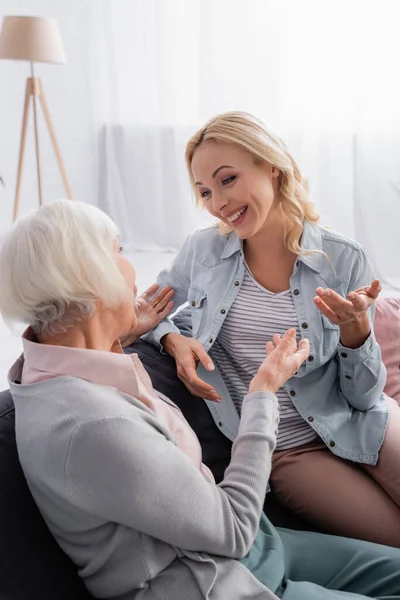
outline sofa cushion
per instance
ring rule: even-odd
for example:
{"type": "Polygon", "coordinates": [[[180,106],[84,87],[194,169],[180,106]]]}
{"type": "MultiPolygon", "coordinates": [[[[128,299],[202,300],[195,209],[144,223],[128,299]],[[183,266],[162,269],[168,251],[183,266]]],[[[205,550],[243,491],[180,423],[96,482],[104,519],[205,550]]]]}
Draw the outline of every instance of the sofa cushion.
{"type": "Polygon", "coordinates": [[[384,390],[387,395],[393,398],[400,404],[400,303],[400,298],[378,298],[376,305],[376,312],[374,326],[375,336],[381,348],[382,358],[387,370],[387,382],[384,390]]]}
{"type": "Polygon", "coordinates": [[[28,487],[19,463],[15,439],[15,424],[13,403],[9,391],[0,393],[0,599],[9,600],[63,600],[87,600],[92,598],[79,578],[75,567],[55,542],[35,504],[28,487]]]}

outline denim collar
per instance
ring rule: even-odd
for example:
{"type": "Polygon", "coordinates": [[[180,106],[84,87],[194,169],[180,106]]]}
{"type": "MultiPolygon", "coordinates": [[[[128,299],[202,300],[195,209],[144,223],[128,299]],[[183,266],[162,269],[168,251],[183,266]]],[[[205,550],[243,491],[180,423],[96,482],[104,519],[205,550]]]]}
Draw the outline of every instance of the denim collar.
{"type": "MultiPolygon", "coordinates": [[[[322,250],[322,232],[319,226],[306,221],[305,220],[303,227],[303,231],[301,239],[301,247],[305,252],[310,251],[317,250],[318,252],[302,256],[298,256],[298,260],[302,262],[317,273],[321,273],[322,260],[323,254],[321,254],[322,250]]],[[[237,252],[242,250],[243,246],[243,241],[239,239],[235,232],[232,232],[227,235],[227,241],[220,258],[225,260],[237,252]]]]}

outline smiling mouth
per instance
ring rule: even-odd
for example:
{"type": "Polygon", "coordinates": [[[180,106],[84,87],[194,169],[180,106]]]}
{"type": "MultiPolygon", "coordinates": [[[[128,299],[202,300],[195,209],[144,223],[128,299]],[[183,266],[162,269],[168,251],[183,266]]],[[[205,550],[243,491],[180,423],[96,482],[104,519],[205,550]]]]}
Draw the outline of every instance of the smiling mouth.
{"type": "Polygon", "coordinates": [[[247,210],[247,206],[244,207],[229,217],[228,216],[227,220],[230,224],[234,224],[247,210]]]}

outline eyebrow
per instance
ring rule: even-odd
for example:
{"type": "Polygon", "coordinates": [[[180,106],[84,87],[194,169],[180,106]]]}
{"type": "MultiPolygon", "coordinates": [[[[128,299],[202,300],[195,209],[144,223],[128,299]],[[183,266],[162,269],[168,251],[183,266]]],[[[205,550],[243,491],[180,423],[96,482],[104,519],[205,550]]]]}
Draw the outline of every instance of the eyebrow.
{"type": "MultiPolygon", "coordinates": [[[[224,169],[225,168],[234,168],[230,165],[220,165],[212,174],[212,178],[214,179],[220,170],[224,169]]],[[[200,182],[196,181],[195,184],[198,185],[204,185],[200,182]]]]}

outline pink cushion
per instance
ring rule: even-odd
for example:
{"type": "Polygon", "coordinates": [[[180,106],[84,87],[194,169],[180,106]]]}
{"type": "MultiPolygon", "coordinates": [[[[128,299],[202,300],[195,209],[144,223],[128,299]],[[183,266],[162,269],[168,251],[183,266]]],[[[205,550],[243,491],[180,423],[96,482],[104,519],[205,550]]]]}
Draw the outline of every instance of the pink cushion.
{"type": "Polygon", "coordinates": [[[375,336],[381,348],[382,358],[387,370],[387,381],[385,389],[385,393],[396,400],[400,404],[400,305],[400,298],[378,298],[376,305],[376,312],[374,326],[375,336]]]}

